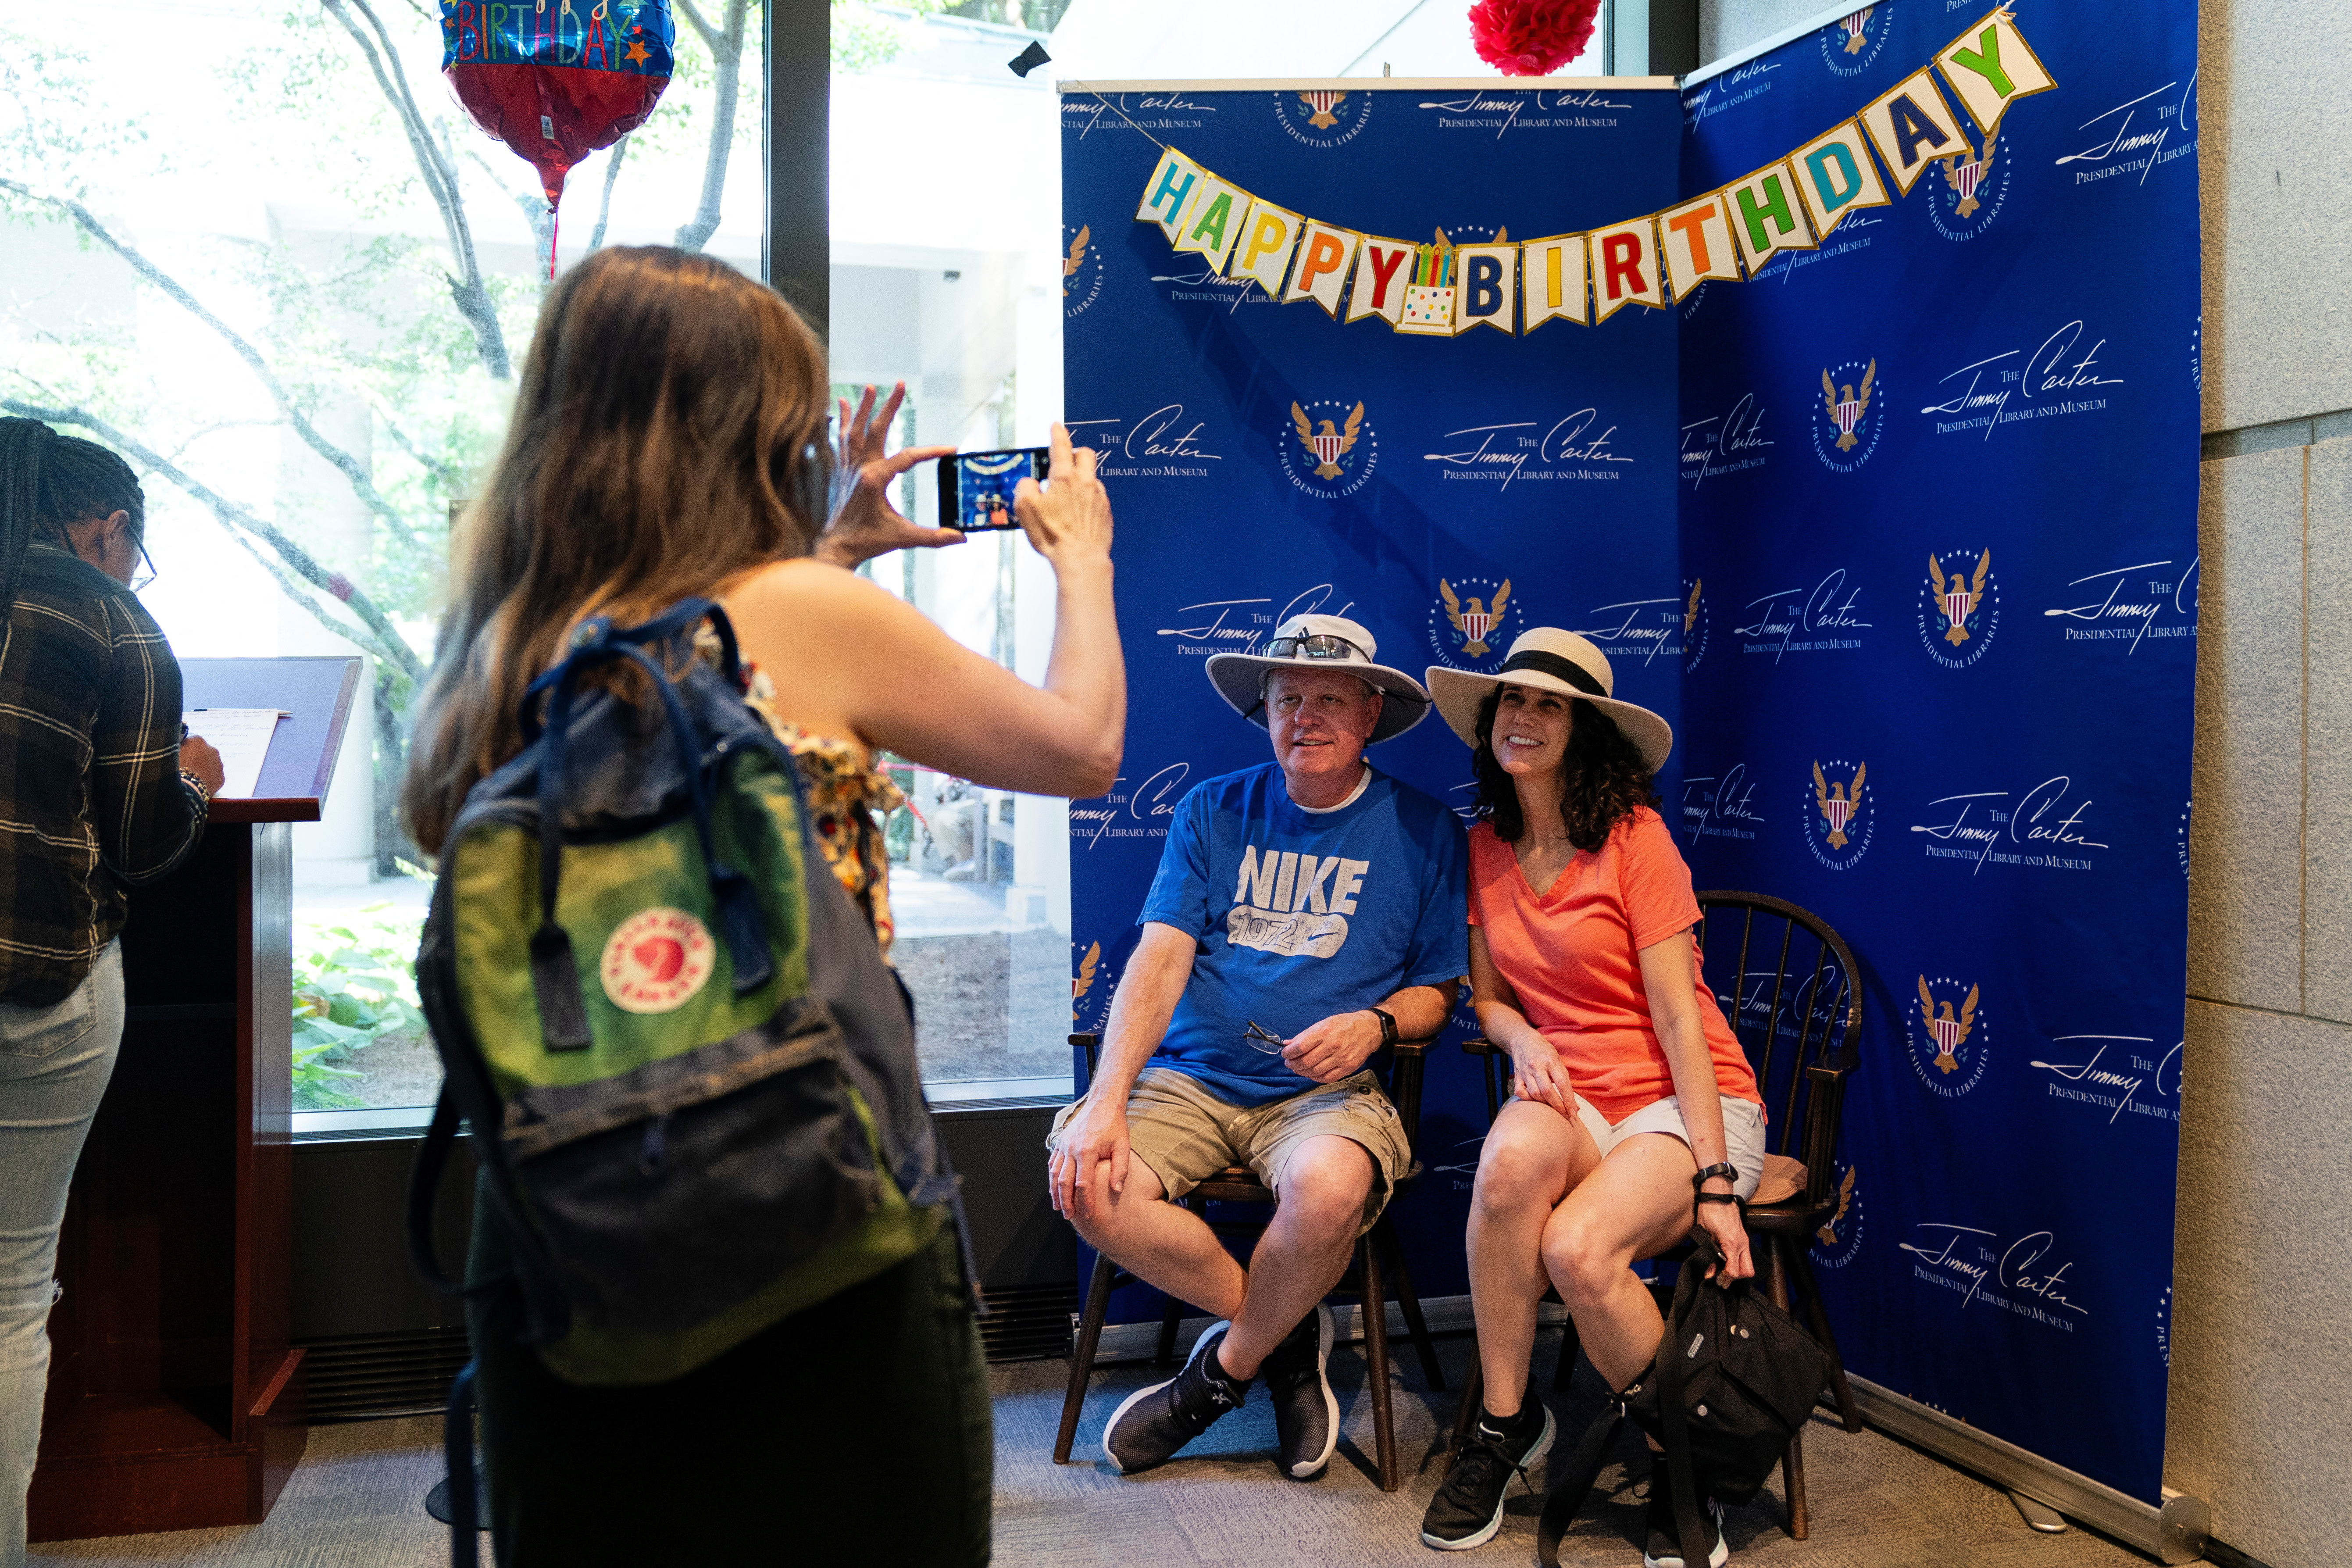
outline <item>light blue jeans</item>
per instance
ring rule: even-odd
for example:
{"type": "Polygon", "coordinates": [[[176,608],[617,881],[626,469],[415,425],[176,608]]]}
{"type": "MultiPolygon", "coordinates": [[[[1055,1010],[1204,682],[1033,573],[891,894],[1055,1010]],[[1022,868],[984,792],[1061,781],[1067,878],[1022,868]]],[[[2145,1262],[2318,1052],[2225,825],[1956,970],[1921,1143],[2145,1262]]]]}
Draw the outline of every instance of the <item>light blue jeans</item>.
{"type": "Polygon", "coordinates": [[[0,1568],[20,1568],[25,1562],[26,1498],[37,1458],[50,1354],[47,1324],[55,1294],[53,1274],[70,1179],[117,1058],[126,1015],[119,944],[110,942],[81,985],[54,1007],[32,1008],[0,1003],[0,1568]]]}

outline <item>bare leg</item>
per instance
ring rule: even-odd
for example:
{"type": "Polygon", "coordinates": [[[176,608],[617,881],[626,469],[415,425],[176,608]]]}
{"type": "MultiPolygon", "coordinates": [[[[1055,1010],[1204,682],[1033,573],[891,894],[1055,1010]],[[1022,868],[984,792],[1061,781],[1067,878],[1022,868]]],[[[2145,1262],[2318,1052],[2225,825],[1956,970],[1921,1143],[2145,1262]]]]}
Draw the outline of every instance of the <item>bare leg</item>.
{"type": "Polygon", "coordinates": [[[1235,1378],[1254,1377],[1263,1360],[1345,1275],[1374,1176],[1371,1158],[1362,1146],[1345,1137],[1325,1134],[1300,1143],[1281,1173],[1280,1200],[1273,1220],[1257,1245],[1233,1325],[1218,1352],[1223,1368],[1235,1378]]]}
{"type": "Polygon", "coordinates": [[[1140,1158],[1131,1159],[1125,1193],[1110,1191],[1108,1162],[1095,1167],[1092,1201],[1071,1217],[1081,1237],[1131,1273],[1176,1298],[1222,1317],[1234,1315],[1243,1305],[1246,1275],[1202,1218],[1177,1204],[1167,1202],[1159,1178],[1140,1158]]]}
{"type": "Polygon", "coordinates": [[[1467,1234],[1467,1252],[1486,1409],[1499,1417],[1515,1415],[1523,1399],[1536,1326],[1536,1308],[1547,1283],[1538,1250],[1546,1226],[1560,1198],[1601,1163],[1592,1138],[1584,1129],[1541,1103],[1514,1100],[1500,1110],[1482,1148],[1467,1234]]]}
{"type": "Polygon", "coordinates": [[[1574,1319],[1587,1355],[1611,1389],[1623,1389],[1654,1356],[1664,1328],[1649,1291],[1631,1271],[1632,1262],[1664,1251],[1686,1237],[1692,1223],[1692,1179],[1697,1167],[1688,1146],[1669,1133],[1629,1138],[1569,1194],[1543,1229],[1542,1262],[1574,1319]]]}

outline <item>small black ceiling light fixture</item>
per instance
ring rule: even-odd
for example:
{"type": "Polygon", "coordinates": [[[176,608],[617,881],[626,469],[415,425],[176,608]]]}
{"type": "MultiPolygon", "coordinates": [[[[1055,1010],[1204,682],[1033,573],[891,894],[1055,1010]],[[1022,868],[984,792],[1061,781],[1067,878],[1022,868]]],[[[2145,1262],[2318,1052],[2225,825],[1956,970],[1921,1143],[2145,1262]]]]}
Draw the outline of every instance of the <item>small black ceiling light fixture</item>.
{"type": "Polygon", "coordinates": [[[1049,62],[1051,58],[1039,41],[1033,39],[1020,55],[1008,62],[1008,67],[1016,76],[1025,79],[1030,72],[1038,67],[1049,62]]]}

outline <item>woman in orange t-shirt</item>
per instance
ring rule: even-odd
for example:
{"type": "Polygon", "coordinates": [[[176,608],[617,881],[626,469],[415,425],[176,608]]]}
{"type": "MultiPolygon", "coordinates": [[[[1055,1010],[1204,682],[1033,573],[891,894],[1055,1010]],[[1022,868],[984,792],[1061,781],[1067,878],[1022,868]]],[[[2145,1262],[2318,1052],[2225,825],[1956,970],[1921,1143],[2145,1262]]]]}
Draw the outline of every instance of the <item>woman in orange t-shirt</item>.
{"type": "MultiPolygon", "coordinates": [[[[1445,1549],[1478,1544],[1499,1524],[1503,1483],[1550,1445],[1554,1423],[1540,1403],[1522,1411],[1538,1300],[1548,1279],[1570,1310],[1587,1355],[1613,1390],[1630,1384],[1655,1354],[1664,1327],[1656,1304],[1631,1266],[1682,1242],[1697,1218],[1723,1252],[1727,1281],[1754,1273],[1736,1202],[1755,1191],[1763,1169],[1763,1112],[1754,1075],[1698,971],[1692,878],[1657,810],[1652,778],[1672,747],[1671,728],[1654,712],[1615,700],[1608,659],[1588,638],[1551,627],[1521,635],[1496,675],[1431,668],[1427,681],[1440,712],[1473,749],[1481,820],[1471,831],[1470,958],[1475,1005],[1484,1034],[1512,1057],[1515,1091],[1484,1142],[1466,1239],[1485,1391],[1481,1419],[1424,1519],[1424,1541],[1445,1549]]],[[[1655,1545],[1681,1562],[1670,1511],[1655,1545]]]]}

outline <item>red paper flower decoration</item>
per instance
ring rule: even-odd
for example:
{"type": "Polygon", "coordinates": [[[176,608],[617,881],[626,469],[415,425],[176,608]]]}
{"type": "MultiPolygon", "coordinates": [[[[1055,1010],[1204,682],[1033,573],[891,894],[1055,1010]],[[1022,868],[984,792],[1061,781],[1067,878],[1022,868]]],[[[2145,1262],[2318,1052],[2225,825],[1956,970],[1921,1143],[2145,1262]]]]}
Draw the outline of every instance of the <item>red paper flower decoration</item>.
{"type": "Polygon", "coordinates": [[[1477,0],[1468,13],[1474,47],[1481,58],[1508,76],[1549,75],[1581,54],[1591,40],[1601,0],[1477,0]]]}

